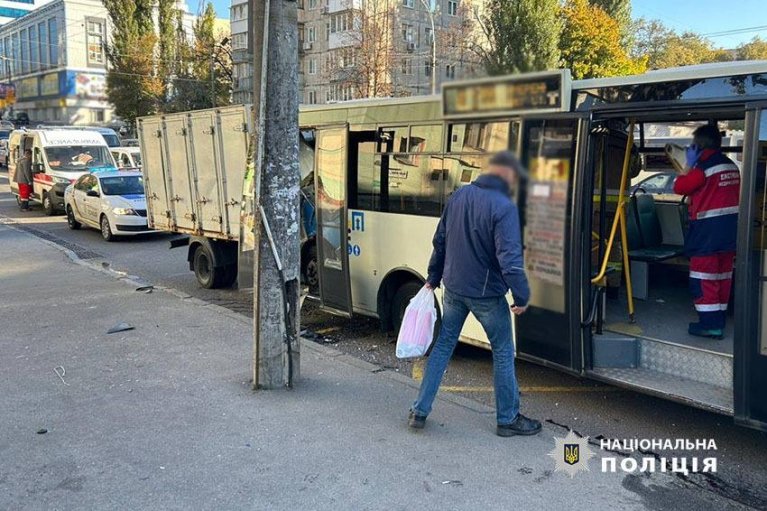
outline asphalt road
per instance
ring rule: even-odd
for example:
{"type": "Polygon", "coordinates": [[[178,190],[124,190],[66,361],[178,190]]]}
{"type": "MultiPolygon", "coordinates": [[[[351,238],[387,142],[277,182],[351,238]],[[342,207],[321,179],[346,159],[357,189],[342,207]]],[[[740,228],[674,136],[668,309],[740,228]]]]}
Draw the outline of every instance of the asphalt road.
{"type": "MultiPolygon", "coordinates": [[[[567,427],[593,439],[606,438],[715,439],[718,451],[706,454],[718,457],[718,473],[680,478],[680,484],[696,485],[755,509],[767,509],[767,435],[733,425],[731,418],[637,393],[570,376],[519,360],[518,377],[522,393],[522,410],[526,415],[544,420],[565,432],[567,427]]],[[[184,248],[169,250],[169,235],[155,235],[124,239],[111,243],[104,242],[96,230],[69,231],[64,216],[46,217],[38,207],[27,213],[18,212],[15,200],[8,192],[7,175],[2,168],[0,172],[0,221],[13,222],[16,226],[66,246],[83,258],[100,261],[114,269],[138,276],[155,284],[171,287],[246,315],[251,315],[252,301],[249,295],[235,290],[206,290],[199,288],[193,274],[189,272],[184,248]]],[[[302,313],[302,326],[310,337],[380,366],[385,370],[397,371],[419,378],[420,367],[394,357],[394,339],[379,331],[377,320],[366,318],[344,319],[321,312],[311,302],[307,302],[302,313]]],[[[490,405],[494,403],[492,388],[492,360],[489,352],[467,346],[459,347],[444,380],[445,389],[490,405]]],[[[439,421],[439,410],[435,409],[432,420],[439,421]]],[[[655,453],[667,457],[674,456],[670,451],[655,453]]],[[[689,456],[703,453],[675,453],[689,456]]],[[[88,292],[77,288],[73,293],[88,292]]]]}

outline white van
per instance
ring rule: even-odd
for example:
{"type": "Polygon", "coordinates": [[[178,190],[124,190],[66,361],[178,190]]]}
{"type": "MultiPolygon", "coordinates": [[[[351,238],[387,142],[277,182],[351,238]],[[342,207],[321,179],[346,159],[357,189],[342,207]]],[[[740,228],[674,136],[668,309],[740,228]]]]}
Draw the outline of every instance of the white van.
{"type": "Polygon", "coordinates": [[[8,174],[12,193],[18,198],[18,185],[12,181],[18,159],[22,157],[25,149],[32,149],[32,166],[34,178],[33,188],[30,200],[41,204],[48,215],[64,211],[64,190],[84,173],[111,170],[116,170],[116,164],[103,137],[99,133],[94,131],[59,129],[41,129],[25,130],[13,130],[8,142],[9,153],[8,162],[8,174]]]}

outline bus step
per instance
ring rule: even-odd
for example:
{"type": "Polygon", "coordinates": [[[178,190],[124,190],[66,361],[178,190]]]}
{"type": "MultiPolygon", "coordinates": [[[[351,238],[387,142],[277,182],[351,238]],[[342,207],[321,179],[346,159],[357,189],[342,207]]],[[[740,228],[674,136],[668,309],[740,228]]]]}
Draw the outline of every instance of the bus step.
{"type": "Polygon", "coordinates": [[[729,415],[733,415],[733,395],[732,388],[704,383],[645,368],[626,369],[618,368],[596,368],[589,372],[590,376],[609,383],[690,405],[707,410],[729,415]]]}
{"type": "Polygon", "coordinates": [[[711,384],[719,387],[732,389],[733,381],[733,359],[732,355],[676,343],[639,337],[639,350],[640,356],[639,367],[645,369],[671,375],[680,378],[696,382],[711,384]]]}

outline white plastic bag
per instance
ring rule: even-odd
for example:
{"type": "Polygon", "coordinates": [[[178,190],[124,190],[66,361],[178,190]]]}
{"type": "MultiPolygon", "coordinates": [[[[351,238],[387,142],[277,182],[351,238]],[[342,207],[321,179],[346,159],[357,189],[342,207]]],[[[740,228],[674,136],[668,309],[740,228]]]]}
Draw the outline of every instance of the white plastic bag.
{"type": "Polygon", "coordinates": [[[399,358],[411,358],[424,356],[433,340],[434,327],[437,319],[437,313],[434,303],[434,292],[424,286],[410,302],[405,311],[398,336],[395,355],[399,358]]]}

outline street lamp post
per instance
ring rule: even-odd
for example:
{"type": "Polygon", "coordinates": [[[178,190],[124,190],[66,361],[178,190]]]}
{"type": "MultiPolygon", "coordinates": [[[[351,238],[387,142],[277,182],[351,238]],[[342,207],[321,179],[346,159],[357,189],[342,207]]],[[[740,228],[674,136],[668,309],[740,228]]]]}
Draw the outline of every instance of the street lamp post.
{"type": "Polygon", "coordinates": [[[424,6],[429,16],[431,27],[431,91],[432,95],[436,95],[436,75],[437,71],[436,69],[437,61],[436,40],[436,36],[434,18],[434,11],[427,2],[427,0],[421,0],[421,2],[424,6]]]}

